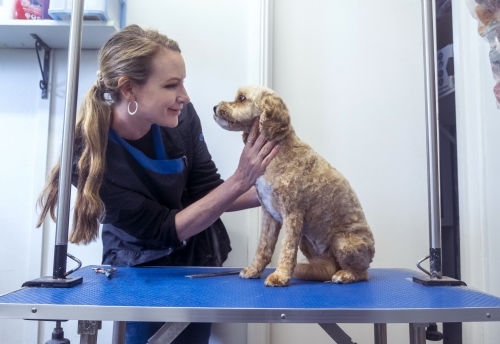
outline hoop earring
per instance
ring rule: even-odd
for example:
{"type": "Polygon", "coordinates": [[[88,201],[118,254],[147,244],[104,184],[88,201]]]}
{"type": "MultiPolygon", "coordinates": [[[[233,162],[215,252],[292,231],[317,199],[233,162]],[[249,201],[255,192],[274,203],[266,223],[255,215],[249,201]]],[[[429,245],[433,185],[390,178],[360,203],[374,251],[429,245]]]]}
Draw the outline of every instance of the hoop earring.
{"type": "Polygon", "coordinates": [[[137,112],[138,108],[138,103],[135,101],[133,101],[133,103],[135,103],[135,110],[133,112],[130,110],[130,106],[132,103],[132,100],[130,103],[129,101],[127,108],[129,115],[133,115],[137,112]]]}

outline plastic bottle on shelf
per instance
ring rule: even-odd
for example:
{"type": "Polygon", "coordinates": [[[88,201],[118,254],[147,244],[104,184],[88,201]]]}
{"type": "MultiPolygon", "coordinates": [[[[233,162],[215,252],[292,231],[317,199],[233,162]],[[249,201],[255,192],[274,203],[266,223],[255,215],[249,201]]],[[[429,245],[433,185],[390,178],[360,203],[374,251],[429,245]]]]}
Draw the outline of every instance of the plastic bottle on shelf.
{"type": "Polygon", "coordinates": [[[16,0],[3,0],[3,2],[0,1],[0,20],[10,20],[14,19],[14,10],[16,2],[16,0]]]}

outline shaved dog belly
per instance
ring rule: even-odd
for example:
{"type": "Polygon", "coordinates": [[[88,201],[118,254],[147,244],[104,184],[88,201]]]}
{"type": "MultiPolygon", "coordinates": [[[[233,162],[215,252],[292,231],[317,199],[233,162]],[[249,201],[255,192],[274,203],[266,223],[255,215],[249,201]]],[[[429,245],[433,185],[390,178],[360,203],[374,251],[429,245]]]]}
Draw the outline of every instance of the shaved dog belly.
{"type": "Polygon", "coordinates": [[[272,189],[270,184],[265,179],[263,175],[257,179],[255,186],[257,190],[258,196],[262,206],[269,212],[274,219],[281,223],[284,222],[279,212],[274,209],[272,202],[272,189]]]}

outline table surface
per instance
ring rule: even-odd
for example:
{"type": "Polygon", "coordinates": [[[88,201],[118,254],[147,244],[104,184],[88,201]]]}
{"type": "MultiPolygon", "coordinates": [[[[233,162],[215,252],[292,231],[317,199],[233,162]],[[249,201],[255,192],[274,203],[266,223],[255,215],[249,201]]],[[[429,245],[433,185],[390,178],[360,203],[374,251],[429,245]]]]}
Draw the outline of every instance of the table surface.
{"type": "Polygon", "coordinates": [[[240,270],[235,268],[163,267],[119,267],[111,279],[93,270],[96,266],[87,266],[73,273],[72,276],[83,276],[83,283],[71,288],[22,288],[0,297],[0,318],[51,320],[171,321],[176,322],[299,323],[406,323],[500,321],[500,298],[463,286],[424,286],[412,281],[412,276],[422,276],[422,274],[408,269],[369,269],[370,280],[346,285],[292,279],[288,287],[266,287],[263,279],[275,269],[266,269],[261,279],[243,279],[236,275],[201,278],[187,278],[192,274],[240,270]]]}

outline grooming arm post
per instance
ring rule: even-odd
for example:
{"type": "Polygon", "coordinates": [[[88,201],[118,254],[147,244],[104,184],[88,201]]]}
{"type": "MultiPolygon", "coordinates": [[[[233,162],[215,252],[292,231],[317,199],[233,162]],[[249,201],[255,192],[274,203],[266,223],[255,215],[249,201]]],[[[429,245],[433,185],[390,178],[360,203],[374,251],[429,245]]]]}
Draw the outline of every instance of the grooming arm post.
{"type": "Polygon", "coordinates": [[[81,262],[67,252],[69,219],[70,205],[73,146],[75,124],[79,69],[82,34],[82,27],[84,7],[84,0],[74,0],[71,19],[69,48],[68,57],[68,74],[62,146],[61,153],[57,212],[56,233],[54,252],[53,271],[52,276],[45,276],[25,282],[22,287],[43,287],[68,288],[82,283],[82,277],[66,277],[70,274],[80,268],[81,262]],[[66,272],[67,261],[67,257],[69,257],[78,263],[78,268],[66,272]]]}
{"type": "Polygon", "coordinates": [[[71,19],[69,48],[68,55],[68,76],[66,90],[66,98],[64,118],[62,150],[61,154],[59,184],[58,205],[54,256],[53,279],[64,279],[66,276],[66,268],[68,236],[70,205],[73,146],[78,88],[80,59],[82,35],[82,26],[84,6],[84,0],[74,0],[71,19]]]}
{"type": "Polygon", "coordinates": [[[440,200],[440,179],[439,164],[438,119],[437,108],[435,64],[435,35],[434,28],[435,8],[433,0],[422,0],[424,53],[425,101],[427,141],[428,188],[429,229],[430,233],[430,270],[431,278],[442,278],[441,248],[441,223],[440,200]]]}
{"type": "Polygon", "coordinates": [[[414,276],[413,281],[427,286],[450,285],[448,286],[465,285],[464,282],[442,275],[441,223],[439,152],[439,135],[438,130],[439,126],[437,110],[437,105],[435,55],[435,0],[422,0],[424,56],[425,105],[426,119],[427,147],[428,187],[428,196],[430,253],[427,257],[421,260],[417,263],[417,267],[426,273],[429,276],[420,277],[414,276]],[[421,262],[429,258],[430,272],[425,271],[420,265],[421,262]]]}

